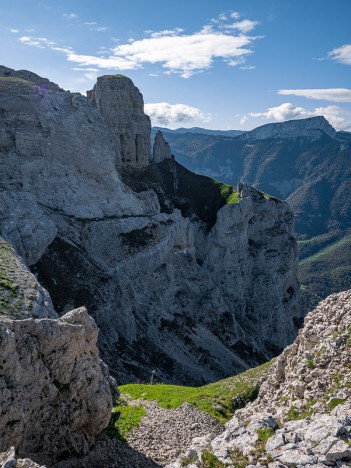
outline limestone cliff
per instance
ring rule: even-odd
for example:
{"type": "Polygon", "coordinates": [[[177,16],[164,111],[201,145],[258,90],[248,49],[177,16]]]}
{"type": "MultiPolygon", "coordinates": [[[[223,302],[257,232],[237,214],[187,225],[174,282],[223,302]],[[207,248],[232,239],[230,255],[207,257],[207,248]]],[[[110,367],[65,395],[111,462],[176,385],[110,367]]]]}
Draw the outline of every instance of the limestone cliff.
{"type": "Polygon", "coordinates": [[[0,77],[0,185],[5,207],[0,213],[0,232],[36,274],[40,282],[50,292],[56,311],[62,314],[73,308],[85,305],[100,327],[99,345],[104,359],[119,382],[138,380],[147,381],[154,369],[159,380],[199,384],[234,374],[271,357],[294,339],[298,315],[299,288],[296,278],[296,243],[293,233],[293,217],[288,205],[247,187],[239,194],[231,187],[192,173],[168,157],[156,165],[150,162],[149,118],[143,113],[141,95],[128,78],[118,76],[100,78],[88,98],[48,87],[38,92],[38,83],[25,80],[28,75],[17,72],[16,77],[0,77]]]}
{"type": "Polygon", "coordinates": [[[152,162],[157,163],[162,162],[163,160],[172,158],[170,147],[167,141],[165,140],[163,135],[161,131],[157,131],[155,137],[153,148],[153,157],[152,162]]]}
{"type": "Polygon", "coordinates": [[[146,166],[151,158],[150,140],[151,126],[150,118],[144,114],[144,104],[142,95],[138,89],[133,84],[132,80],[122,75],[106,75],[98,78],[97,82],[93,89],[87,93],[88,97],[94,106],[99,110],[106,122],[112,136],[115,145],[116,165],[146,166]]]}

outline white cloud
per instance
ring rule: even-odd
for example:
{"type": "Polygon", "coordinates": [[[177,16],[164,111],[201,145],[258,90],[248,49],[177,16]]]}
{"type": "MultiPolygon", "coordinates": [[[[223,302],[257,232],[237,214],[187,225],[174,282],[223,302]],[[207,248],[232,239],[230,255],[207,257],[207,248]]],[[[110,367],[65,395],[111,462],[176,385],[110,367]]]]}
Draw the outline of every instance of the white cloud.
{"type": "Polygon", "coordinates": [[[168,30],[162,30],[158,32],[153,31],[149,31],[149,33],[151,37],[156,38],[166,36],[176,36],[176,35],[181,33],[184,32],[184,29],[177,27],[179,28],[176,28],[168,30]]]}
{"type": "MultiPolygon", "coordinates": [[[[282,122],[288,120],[301,119],[318,116],[324,116],[336,130],[351,130],[351,112],[337,106],[333,106],[319,107],[311,110],[301,107],[297,107],[291,103],[284,103],[278,106],[269,108],[265,112],[249,113],[249,117],[256,118],[262,118],[274,122],[282,122]]],[[[249,118],[243,117],[242,123],[246,122],[249,118]]]]}
{"type": "Polygon", "coordinates": [[[324,89],[301,89],[279,90],[277,94],[283,95],[287,95],[300,96],[311,99],[322,100],[334,102],[346,102],[351,103],[351,89],[337,88],[328,88],[324,89]]]}
{"type": "Polygon", "coordinates": [[[99,70],[96,68],[83,68],[75,67],[77,68],[73,68],[71,69],[75,71],[92,72],[96,72],[96,74],[99,70]]]}
{"type": "Polygon", "coordinates": [[[154,125],[169,126],[173,127],[182,124],[193,121],[209,122],[211,118],[210,114],[205,114],[198,108],[182,104],[172,104],[165,102],[153,103],[145,104],[145,113],[151,117],[152,123],[154,125]]]}
{"type": "Polygon", "coordinates": [[[33,47],[37,47],[42,49],[47,48],[49,48],[53,50],[62,51],[67,51],[68,53],[69,49],[67,48],[63,48],[57,47],[56,43],[44,37],[40,37],[20,36],[19,41],[25,44],[33,47]]]}
{"type": "Polygon", "coordinates": [[[332,51],[328,53],[328,56],[333,59],[339,62],[343,63],[347,65],[351,65],[351,44],[347,44],[337,48],[333,49],[332,51]]]}
{"type": "Polygon", "coordinates": [[[63,13],[62,16],[67,19],[71,20],[72,19],[77,19],[78,17],[78,15],[74,13],[63,13]]]}
{"type": "Polygon", "coordinates": [[[240,69],[245,71],[252,70],[256,69],[256,66],[242,66],[238,68],[240,68],[240,69]]]}
{"type": "Polygon", "coordinates": [[[9,31],[12,33],[17,33],[20,31],[18,29],[10,28],[9,27],[9,31]]]}
{"type": "Polygon", "coordinates": [[[236,11],[232,11],[230,15],[231,17],[231,18],[235,19],[239,19],[241,15],[237,12],[236,11]]]}
{"type": "MultiPolygon", "coordinates": [[[[247,36],[244,32],[252,29],[257,23],[249,20],[245,20],[235,28],[223,30],[223,22],[217,26],[211,26],[205,25],[200,31],[185,35],[183,28],[178,28],[156,32],[152,32],[150,37],[146,37],[142,39],[131,39],[126,43],[117,45],[110,50],[110,55],[102,58],[97,55],[85,55],[77,53],[70,48],[59,48],[48,42],[46,46],[54,50],[65,53],[68,61],[87,67],[91,66],[103,69],[134,70],[142,67],[146,64],[160,64],[167,74],[173,73],[188,78],[194,74],[210,68],[216,60],[220,59],[232,66],[242,65],[248,55],[253,53],[251,46],[256,37],[247,36]]],[[[44,47],[45,43],[32,36],[21,42],[31,46],[44,47]]]]}
{"type": "Polygon", "coordinates": [[[224,25],[224,28],[228,29],[232,29],[240,31],[240,32],[245,34],[249,32],[255,28],[259,23],[258,21],[254,21],[246,19],[244,20],[227,25],[224,25]]]}

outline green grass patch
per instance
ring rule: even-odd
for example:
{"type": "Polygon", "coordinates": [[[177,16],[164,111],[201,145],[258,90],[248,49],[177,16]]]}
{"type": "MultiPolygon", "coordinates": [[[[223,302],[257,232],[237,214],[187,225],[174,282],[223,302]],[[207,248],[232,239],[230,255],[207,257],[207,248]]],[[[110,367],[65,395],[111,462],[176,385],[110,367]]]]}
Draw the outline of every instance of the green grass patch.
{"type": "Polygon", "coordinates": [[[333,398],[327,405],[328,411],[331,411],[337,406],[344,403],[347,400],[338,398],[333,398]]]}
{"type": "Polygon", "coordinates": [[[272,200],[276,202],[277,203],[282,203],[284,202],[276,197],[270,195],[264,192],[260,191],[259,191],[264,197],[264,198],[268,200],[272,200]]]}
{"type": "Polygon", "coordinates": [[[235,204],[239,202],[240,202],[241,198],[239,196],[238,192],[235,191],[233,186],[231,186],[227,184],[219,182],[220,181],[213,180],[214,183],[219,186],[220,191],[221,195],[225,200],[227,205],[228,204],[235,204]]]}
{"type": "Polygon", "coordinates": [[[307,405],[303,408],[298,409],[298,408],[294,406],[290,407],[288,412],[287,414],[288,420],[301,420],[306,418],[312,415],[314,410],[309,407],[316,403],[315,402],[311,402],[311,403],[307,405]]]}
{"type": "Polygon", "coordinates": [[[37,87],[28,81],[20,78],[14,77],[0,77],[0,92],[13,92],[11,91],[20,92],[31,92],[35,90],[36,88],[37,87]]]}
{"type": "Polygon", "coordinates": [[[315,367],[315,364],[313,360],[314,359],[307,359],[307,368],[312,369],[316,368],[315,367]]]}
{"type": "Polygon", "coordinates": [[[246,468],[250,463],[250,461],[248,457],[244,455],[243,454],[238,448],[235,448],[231,450],[230,454],[233,465],[234,468],[246,468]]]}
{"type": "Polygon", "coordinates": [[[300,262],[300,265],[304,265],[315,261],[329,255],[334,253],[340,249],[341,248],[347,246],[351,243],[351,236],[346,236],[340,240],[326,247],[319,251],[315,254],[304,259],[300,262]]]}
{"type": "Polygon", "coordinates": [[[108,75],[104,75],[101,77],[106,78],[128,78],[127,76],[120,74],[106,74],[108,75]]]}
{"type": "Polygon", "coordinates": [[[131,430],[139,425],[143,417],[147,415],[145,410],[142,405],[130,405],[126,403],[122,400],[121,404],[114,408],[112,418],[111,416],[110,422],[107,428],[107,432],[113,437],[115,437],[124,442],[127,442],[128,434],[131,430]]]}
{"type": "Polygon", "coordinates": [[[257,429],[257,433],[259,440],[265,443],[267,442],[270,437],[274,435],[274,430],[270,427],[265,427],[257,429]]]}
{"type": "Polygon", "coordinates": [[[207,413],[223,424],[229,420],[239,406],[235,406],[235,401],[252,401],[257,397],[259,383],[266,377],[272,361],[250,370],[236,376],[214,383],[209,384],[202,387],[191,387],[161,384],[134,384],[124,385],[119,387],[122,396],[129,396],[133,399],[140,399],[156,401],[159,406],[168,409],[174,409],[186,402],[192,405],[196,408],[207,413]]]}
{"type": "Polygon", "coordinates": [[[201,462],[198,463],[198,467],[201,468],[219,468],[224,467],[223,463],[219,461],[217,457],[212,453],[208,450],[207,450],[202,453],[201,458],[201,462]]]}

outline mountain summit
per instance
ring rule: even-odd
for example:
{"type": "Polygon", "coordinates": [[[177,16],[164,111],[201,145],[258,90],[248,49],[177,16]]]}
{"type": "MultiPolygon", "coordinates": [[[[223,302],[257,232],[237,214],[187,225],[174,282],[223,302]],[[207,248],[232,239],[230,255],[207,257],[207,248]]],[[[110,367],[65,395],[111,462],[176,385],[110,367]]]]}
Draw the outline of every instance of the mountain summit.
{"type": "Polygon", "coordinates": [[[336,133],[335,130],[323,116],[318,116],[305,119],[293,120],[287,121],[280,123],[271,123],[258,127],[253,130],[248,132],[240,137],[244,139],[255,139],[255,140],[275,138],[292,138],[305,137],[317,139],[324,135],[334,138],[336,133]]]}

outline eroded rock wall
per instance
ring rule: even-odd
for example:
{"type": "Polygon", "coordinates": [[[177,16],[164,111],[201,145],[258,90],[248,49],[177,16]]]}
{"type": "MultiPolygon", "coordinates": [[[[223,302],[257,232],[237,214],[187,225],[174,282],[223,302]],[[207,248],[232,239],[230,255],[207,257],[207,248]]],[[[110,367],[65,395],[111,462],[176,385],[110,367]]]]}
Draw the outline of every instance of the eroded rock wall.
{"type": "Polygon", "coordinates": [[[144,166],[150,163],[151,155],[150,139],[151,129],[151,123],[150,119],[144,112],[144,106],[143,97],[139,90],[128,77],[121,75],[106,75],[98,78],[93,90],[87,92],[88,98],[99,111],[103,117],[110,131],[115,145],[116,163],[119,167],[120,165],[135,166],[144,166]]]}
{"type": "Polygon", "coordinates": [[[191,384],[200,384],[228,376],[264,361],[274,355],[294,338],[294,319],[298,314],[297,302],[299,295],[296,274],[297,257],[292,215],[287,205],[250,190],[234,196],[235,203],[225,204],[232,190],[208,178],[192,174],[169,157],[163,138],[159,164],[149,164],[149,120],[143,112],[142,96],[128,78],[116,76],[99,78],[88,99],[50,86],[43,88],[25,78],[31,75],[0,76],[0,192],[4,205],[0,212],[0,231],[32,268],[51,295],[56,310],[61,314],[84,304],[101,329],[99,344],[104,358],[120,382],[148,380],[154,369],[159,380],[191,384]],[[116,137],[121,134],[127,135],[131,166],[116,160],[116,137]],[[144,143],[137,148],[134,137],[139,135],[144,143]]]}

